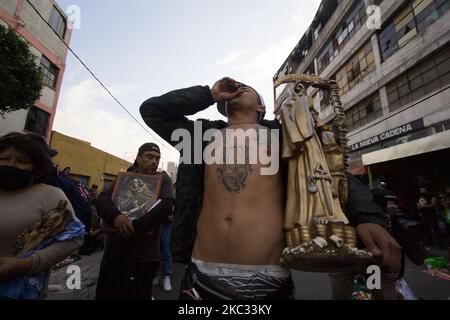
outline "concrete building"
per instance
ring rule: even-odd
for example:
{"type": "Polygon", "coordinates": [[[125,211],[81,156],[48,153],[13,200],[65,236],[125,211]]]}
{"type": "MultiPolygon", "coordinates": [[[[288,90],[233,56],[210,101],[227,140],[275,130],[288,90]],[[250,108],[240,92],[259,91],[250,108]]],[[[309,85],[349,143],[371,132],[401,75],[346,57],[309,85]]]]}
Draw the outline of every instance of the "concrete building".
{"type": "Polygon", "coordinates": [[[132,163],[114,156],[101,150],[95,148],[88,142],[64,135],[53,130],[51,137],[50,148],[57,150],[58,154],[52,159],[55,165],[58,165],[61,170],[65,169],[66,167],[70,167],[70,177],[84,183],[89,187],[95,184],[100,191],[109,186],[115,179],[120,172],[125,172],[132,163]]]}
{"type": "Polygon", "coordinates": [[[49,142],[66,64],[67,48],[58,36],[59,35],[68,44],[70,43],[72,31],[69,27],[69,22],[67,16],[54,0],[29,0],[33,5],[48,22],[58,35],[43,21],[26,0],[0,0],[0,24],[14,28],[18,34],[29,43],[31,50],[36,57],[36,62],[41,68],[45,84],[40,98],[30,110],[21,110],[6,114],[4,118],[0,118],[0,136],[12,131],[36,133],[46,137],[49,142]]]}
{"type": "MultiPolygon", "coordinates": [[[[311,25],[274,77],[274,81],[281,75],[293,73],[314,74],[324,78],[333,79],[339,83],[342,102],[344,106],[349,132],[350,171],[354,174],[374,176],[374,180],[386,180],[390,188],[398,193],[402,207],[411,210],[414,206],[419,186],[425,186],[435,193],[443,192],[450,181],[450,0],[355,0],[349,1],[323,0],[311,25]],[[376,22],[380,22],[380,28],[376,28],[376,22]]],[[[311,87],[307,92],[314,97],[314,106],[326,123],[332,120],[334,112],[329,104],[327,93],[311,87]]],[[[276,93],[275,109],[280,106],[286,95],[286,87],[276,93]]]]}
{"type": "Polygon", "coordinates": [[[173,183],[177,182],[176,181],[178,167],[177,163],[173,162],[168,162],[167,165],[167,172],[172,180],[173,183]]]}

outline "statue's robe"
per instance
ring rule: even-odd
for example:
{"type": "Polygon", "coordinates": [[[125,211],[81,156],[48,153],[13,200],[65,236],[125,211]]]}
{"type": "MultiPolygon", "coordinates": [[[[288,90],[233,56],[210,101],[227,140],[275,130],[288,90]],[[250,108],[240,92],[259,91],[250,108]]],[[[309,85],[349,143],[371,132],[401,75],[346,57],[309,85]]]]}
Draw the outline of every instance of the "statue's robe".
{"type": "Polygon", "coordinates": [[[319,138],[316,133],[313,117],[310,113],[306,96],[300,96],[294,92],[283,102],[281,109],[281,116],[283,131],[283,137],[282,158],[288,160],[288,177],[287,198],[284,227],[286,231],[301,227],[311,227],[317,218],[330,222],[342,222],[348,225],[348,221],[340,206],[338,198],[333,197],[331,176],[319,138]]]}

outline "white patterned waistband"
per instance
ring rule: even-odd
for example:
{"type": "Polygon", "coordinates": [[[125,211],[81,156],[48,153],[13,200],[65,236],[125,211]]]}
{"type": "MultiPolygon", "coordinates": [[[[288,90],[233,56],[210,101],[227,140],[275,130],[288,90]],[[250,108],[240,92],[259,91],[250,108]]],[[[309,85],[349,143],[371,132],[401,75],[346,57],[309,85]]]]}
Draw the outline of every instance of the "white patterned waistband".
{"type": "Polygon", "coordinates": [[[196,259],[192,258],[192,262],[198,269],[201,273],[214,276],[220,276],[227,277],[231,276],[246,277],[252,277],[257,274],[260,274],[280,279],[287,279],[290,275],[290,270],[282,267],[278,265],[244,265],[234,264],[216,263],[206,262],[196,259]]]}

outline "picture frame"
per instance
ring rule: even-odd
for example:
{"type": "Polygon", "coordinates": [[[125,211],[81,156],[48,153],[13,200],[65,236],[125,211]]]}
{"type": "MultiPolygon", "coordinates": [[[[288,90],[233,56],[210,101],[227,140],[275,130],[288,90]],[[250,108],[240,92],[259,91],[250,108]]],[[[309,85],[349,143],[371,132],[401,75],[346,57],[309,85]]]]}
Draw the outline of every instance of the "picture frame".
{"type": "Polygon", "coordinates": [[[117,209],[123,214],[128,216],[133,220],[141,217],[145,214],[152,208],[159,198],[162,185],[163,177],[160,175],[150,175],[127,172],[125,173],[119,173],[113,190],[112,199],[117,209]]]}

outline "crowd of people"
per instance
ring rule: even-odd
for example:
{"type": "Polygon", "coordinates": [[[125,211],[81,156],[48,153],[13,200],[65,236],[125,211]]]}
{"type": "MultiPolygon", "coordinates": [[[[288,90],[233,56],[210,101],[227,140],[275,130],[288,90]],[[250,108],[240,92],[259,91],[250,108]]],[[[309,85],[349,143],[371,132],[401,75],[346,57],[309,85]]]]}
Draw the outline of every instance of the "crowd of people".
{"type": "Polygon", "coordinates": [[[430,192],[428,188],[423,186],[418,188],[415,204],[412,208],[400,208],[398,196],[389,187],[385,182],[381,182],[378,188],[373,191],[374,199],[381,208],[385,211],[387,219],[389,220],[391,229],[398,237],[403,237],[403,242],[407,245],[411,245],[411,253],[415,252],[418,258],[412,259],[420,265],[423,261],[422,257],[425,255],[425,248],[431,246],[446,249],[450,248],[450,242],[449,238],[450,230],[450,187],[446,187],[443,192],[430,192]]]}
{"type": "MultiPolygon", "coordinates": [[[[160,156],[159,149],[154,143],[144,144],[139,150],[135,165],[131,170],[143,174],[162,175],[163,179],[159,204],[139,219],[134,220],[118,211],[111,199],[111,189],[105,190],[97,197],[98,187],[94,185],[88,190],[84,184],[69,177],[70,167],[60,171],[59,166],[53,164],[51,158],[57,154],[56,150],[50,149],[43,138],[34,134],[10,133],[0,138],[0,300],[37,299],[45,298],[51,269],[56,266],[61,267],[94,252],[98,247],[103,248],[106,242],[105,254],[102,261],[97,290],[97,299],[151,299],[152,295],[151,290],[153,275],[159,268],[160,230],[172,214],[173,200],[172,182],[165,172],[157,172],[160,156]],[[104,228],[103,223],[110,224],[104,228]]],[[[165,248],[164,289],[170,290],[171,264],[165,262],[172,257],[167,252],[167,237],[170,237],[170,229],[165,228],[164,237],[165,248]]]]}

